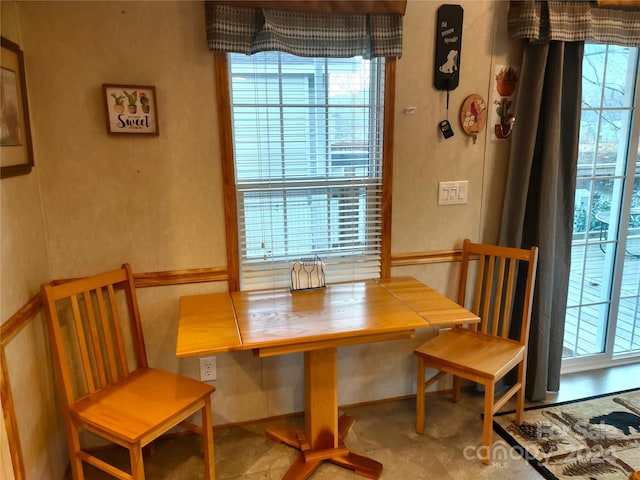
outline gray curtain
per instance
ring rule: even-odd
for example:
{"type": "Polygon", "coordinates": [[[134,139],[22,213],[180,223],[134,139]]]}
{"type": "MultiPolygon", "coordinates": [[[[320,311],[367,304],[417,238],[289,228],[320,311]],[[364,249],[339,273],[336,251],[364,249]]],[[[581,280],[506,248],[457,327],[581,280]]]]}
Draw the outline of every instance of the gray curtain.
{"type": "Polygon", "coordinates": [[[552,40],[572,42],[577,41],[592,41],[597,43],[625,45],[635,47],[640,46],[640,8],[628,2],[613,7],[613,1],[600,1],[550,0],[546,1],[536,0],[512,0],[509,7],[508,24],[511,39],[524,39],[532,43],[546,43],[552,40]]]}
{"type": "Polygon", "coordinates": [[[530,400],[537,401],[545,399],[547,391],[558,391],[570,265],[581,99],[582,65],[584,42],[569,42],[551,41],[545,44],[525,44],[515,116],[517,120],[512,138],[506,190],[499,244],[527,248],[539,246],[539,260],[529,339],[526,393],[530,400]]]}

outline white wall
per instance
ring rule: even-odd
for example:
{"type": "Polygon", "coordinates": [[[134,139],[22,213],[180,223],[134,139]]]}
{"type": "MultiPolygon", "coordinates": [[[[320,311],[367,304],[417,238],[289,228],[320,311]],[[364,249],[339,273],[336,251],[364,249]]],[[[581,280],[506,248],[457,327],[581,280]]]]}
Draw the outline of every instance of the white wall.
{"type": "MultiPolygon", "coordinates": [[[[25,52],[36,167],[30,175],[2,180],[2,318],[2,323],[36,293],[42,281],[85,275],[130,262],[135,273],[226,265],[221,173],[212,60],[205,41],[203,2],[2,2],[2,34],[18,42],[25,52]],[[102,83],[156,85],[160,128],[158,138],[106,135],[102,83]]],[[[468,94],[477,93],[489,101],[494,64],[518,63],[506,36],[506,1],[462,1],[465,14],[459,87],[451,93],[449,117],[456,135],[447,141],[441,137],[436,124],[445,117],[445,95],[432,87],[434,28],[438,2],[409,0],[405,21],[404,54],[398,63],[397,76],[392,251],[398,253],[458,248],[464,237],[494,241],[497,237],[508,143],[491,141],[482,134],[475,145],[462,132],[457,120],[461,103],[468,94]],[[437,181],[469,179],[469,205],[437,207],[437,181]],[[405,106],[417,106],[415,116],[401,113],[405,106]]],[[[51,375],[34,369],[49,356],[40,317],[7,350],[13,389],[29,478],[60,480],[66,461],[61,427],[55,408],[51,375]],[[33,428],[32,411],[44,423],[40,430],[33,428]]],[[[218,355],[218,379],[213,399],[215,424],[236,422],[303,410],[302,358],[299,354],[258,360],[249,352],[218,355]]],[[[339,353],[339,403],[346,404],[410,394],[415,391],[413,347],[432,332],[420,332],[416,339],[342,348],[339,353]]],[[[174,353],[179,295],[226,289],[226,283],[140,289],[139,296],[150,364],[197,377],[198,359],[177,360],[174,353]]],[[[439,264],[425,267],[394,268],[394,274],[413,274],[451,295],[457,270],[456,264],[439,264]]]]}

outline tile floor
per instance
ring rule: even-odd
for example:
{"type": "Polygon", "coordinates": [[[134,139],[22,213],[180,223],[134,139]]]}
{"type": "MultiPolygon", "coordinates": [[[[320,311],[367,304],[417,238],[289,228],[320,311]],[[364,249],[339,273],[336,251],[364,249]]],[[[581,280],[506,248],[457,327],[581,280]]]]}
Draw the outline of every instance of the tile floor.
{"type": "MultiPolygon", "coordinates": [[[[357,419],[344,442],[351,448],[384,463],[383,479],[394,480],[399,479],[410,480],[433,479],[437,480],[488,479],[496,480],[517,478],[523,480],[542,478],[531,466],[512,452],[498,435],[494,433],[494,444],[505,445],[506,459],[485,466],[473,455],[481,440],[482,395],[470,390],[464,392],[460,402],[455,404],[445,397],[428,397],[427,402],[427,415],[425,432],[422,436],[415,433],[414,400],[403,400],[352,408],[345,410],[357,419]]],[[[278,444],[266,438],[264,432],[269,422],[259,422],[254,424],[215,431],[216,480],[280,480],[297,455],[297,451],[282,444],[278,444]]],[[[157,442],[155,455],[145,459],[146,480],[194,480],[203,478],[200,450],[200,438],[196,436],[185,436],[157,442]]],[[[561,392],[549,395],[546,403],[553,403],[640,386],[640,364],[562,376],[561,392]]],[[[325,462],[309,479],[316,480],[354,480],[359,477],[352,472],[325,462]]],[[[100,480],[110,478],[87,465],[85,471],[88,479],[100,480]]],[[[118,457],[123,465],[127,465],[126,452],[105,452],[106,455],[118,457]]],[[[282,421],[292,426],[302,426],[302,416],[282,421]]]]}

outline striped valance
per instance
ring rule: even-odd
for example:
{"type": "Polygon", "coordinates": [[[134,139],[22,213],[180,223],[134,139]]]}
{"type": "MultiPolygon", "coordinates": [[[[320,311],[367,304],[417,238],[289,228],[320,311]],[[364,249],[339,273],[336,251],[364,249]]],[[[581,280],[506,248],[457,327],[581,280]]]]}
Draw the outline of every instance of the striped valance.
{"type": "Polygon", "coordinates": [[[552,40],[563,41],[590,41],[606,44],[614,44],[635,47],[640,46],[640,9],[632,8],[633,2],[618,2],[618,8],[612,8],[589,1],[554,1],[524,0],[510,2],[509,13],[509,33],[511,38],[518,39],[527,39],[534,43],[544,43],[552,40]]]}
{"type": "MultiPolygon", "coordinates": [[[[303,11],[290,9],[258,8],[260,2],[207,1],[206,6],[206,33],[210,50],[248,54],[266,51],[279,51],[305,57],[322,57],[345,58],[359,56],[366,58],[379,57],[401,57],[403,14],[394,8],[392,13],[354,13],[354,6],[358,2],[343,2],[348,8],[342,10],[334,8],[318,8],[312,11],[303,11]]],[[[286,2],[264,2],[266,6],[286,7],[286,2]]],[[[308,2],[332,6],[341,2],[308,2]]],[[[379,2],[396,6],[407,2],[379,2]]],[[[287,2],[293,5],[303,5],[307,2],[287,2]]],[[[380,4],[375,9],[380,12],[380,4]]]]}

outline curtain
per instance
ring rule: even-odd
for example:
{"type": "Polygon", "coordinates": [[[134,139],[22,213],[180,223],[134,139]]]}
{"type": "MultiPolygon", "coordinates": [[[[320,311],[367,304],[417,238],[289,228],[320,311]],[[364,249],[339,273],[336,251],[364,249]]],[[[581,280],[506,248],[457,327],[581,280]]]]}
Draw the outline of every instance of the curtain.
{"type": "Polygon", "coordinates": [[[528,248],[534,244],[540,248],[536,288],[533,305],[528,352],[527,395],[533,402],[545,399],[547,391],[557,391],[559,387],[569,273],[579,135],[582,76],[582,61],[585,41],[640,47],[640,9],[634,7],[638,2],[622,2],[618,0],[572,1],[511,0],[509,8],[509,34],[512,39],[524,39],[524,44],[519,90],[528,94],[518,96],[515,112],[517,121],[512,139],[500,236],[500,244],[528,248]]]}
{"type": "Polygon", "coordinates": [[[360,56],[365,58],[380,57],[401,57],[403,17],[405,2],[392,1],[380,2],[330,2],[326,1],[300,2],[257,2],[209,1],[205,3],[206,13],[206,34],[210,50],[248,54],[266,51],[279,51],[305,57],[322,57],[345,58],[360,56]]]}
{"type": "Polygon", "coordinates": [[[547,391],[558,391],[570,263],[580,116],[583,42],[552,42],[542,44],[529,44],[524,47],[520,90],[528,95],[519,95],[515,113],[517,120],[512,139],[500,238],[500,244],[528,248],[534,245],[539,247],[538,273],[532,313],[528,352],[527,395],[533,402],[545,399],[547,391]]]}
{"type": "Polygon", "coordinates": [[[580,0],[576,1],[551,1],[529,0],[515,1],[510,1],[508,23],[510,36],[514,39],[525,39],[532,43],[545,43],[552,40],[565,41],[593,41],[598,43],[613,44],[636,47],[640,46],[640,9],[637,2],[615,0],[601,1],[597,4],[591,1],[580,0]]]}

